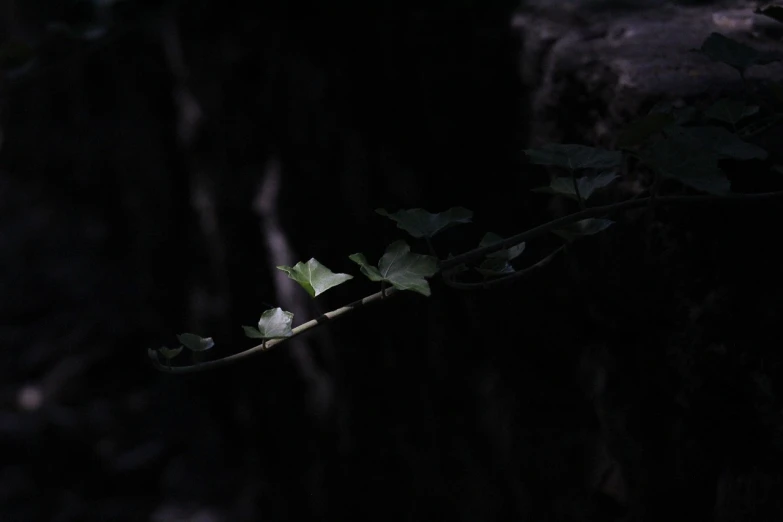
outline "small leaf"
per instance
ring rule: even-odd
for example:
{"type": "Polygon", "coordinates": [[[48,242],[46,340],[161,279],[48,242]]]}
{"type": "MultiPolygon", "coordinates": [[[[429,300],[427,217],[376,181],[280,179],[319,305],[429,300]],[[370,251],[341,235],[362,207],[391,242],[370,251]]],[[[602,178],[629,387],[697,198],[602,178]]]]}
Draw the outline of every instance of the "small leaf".
{"type": "Polygon", "coordinates": [[[528,149],[524,150],[532,163],[537,164],[563,167],[570,170],[583,169],[609,169],[619,166],[622,161],[622,153],[618,151],[612,151],[575,144],[546,144],[537,149],[528,149]]]}
{"type": "Polygon", "coordinates": [[[701,48],[696,50],[704,54],[712,60],[724,63],[742,72],[743,72],[749,67],[755,65],[763,65],[781,60],[783,56],[775,52],[768,52],[760,51],[723,35],[713,32],[702,44],[701,48]]]}
{"type": "MultiPolygon", "coordinates": [[[[576,180],[579,191],[579,195],[585,200],[589,199],[595,191],[608,185],[619,177],[609,172],[605,172],[594,176],[582,176],[576,180]]],[[[558,177],[553,179],[548,187],[541,187],[532,190],[536,192],[562,195],[575,200],[578,199],[574,186],[573,180],[569,177],[558,177]]]]}
{"type": "Polygon", "coordinates": [[[757,8],[754,13],[763,15],[768,17],[778,22],[783,23],[783,6],[777,5],[769,5],[762,8],[757,8]]]}
{"type": "MultiPolygon", "coordinates": [[[[263,312],[258,323],[258,329],[259,337],[253,336],[253,338],[270,339],[285,338],[293,335],[291,327],[294,314],[277,307],[263,312]]],[[[245,331],[246,335],[251,336],[247,329],[245,331]]]]}
{"type": "Polygon", "coordinates": [[[358,264],[363,274],[373,281],[386,281],[399,290],[411,290],[426,296],[430,296],[430,288],[425,278],[431,277],[438,271],[437,264],[437,259],[431,256],[411,253],[410,248],[404,241],[396,241],[389,246],[380,260],[377,268],[368,264],[364,255],[359,253],[348,256],[351,260],[358,264]]]}
{"type": "Polygon", "coordinates": [[[164,346],[158,350],[161,355],[167,360],[171,360],[181,353],[183,349],[182,345],[181,347],[170,349],[164,346]]]}
{"type": "Polygon", "coordinates": [[[597,234],[612,225],[614,222],[608,219],[589,218],[587,219],[581,220],[565,227],[553,230],[552,232],[565,239],[568,241],[572,241],[580,237],[584,236],[597,234]]]}
{"type": "Polygon", "coordinates": [[[670,128],[666,132],[670,139],[683,145],[686,149],[690,149],[694,152],[704,151],[712,153],[719,158],[730,158],[740,160],[759,159],[764,160],[767,156],[767,151],[753,144],[744,141],[735,134],[722,127],[706,126],[704,127],[676,127],[670,128]]]}
{"type": "Polygon", "coordinates": [[[247,337],[253,339],[264,339],[263,335],[260,332],[257,327],[247,326],[242,326],[244,332],[247,337]]]}
{"type": "Polygon", "coordinates": [[[398,223],[398,228],[403,229],[415,238],[430,238],[439,232],[457,224],[466,223],[471,223],[473,212],[462,207],[453,207],[448,210],[441,213],[433,214],[419,208],[406,210],[401,210],[394,213],[390,213],[382,208],[376,209],[377,213],[398,223]]]}
{"type": "Polygon", "coordinates": [[[316,297],[331,288],[353,278],[351,275],[339,273],[337,275],[313,258],[306,263],[298,262],[294,267],[286,266],[277,266],[278,269],[286,272],[289,277],[301,285],[308,293],[312,297],[316,297]]]}
{"type": "MultiPolygon", "coordinates": [[[[508,249],[504,249],[487,255],[488,258],[497,258],[506,261],[512,260],[522,254],[525,249],[525,242],[515,245],[508,249]]],[[[504,240],[504,238],[496,234],[490,232],[485,234],[479,244],[479,248],[486,247],[495,244],[504,240]]]]}
{"type": "Polygon", "coordinates": [[[660,132],[665,128],[675,123],[675,119],[672,114],[663,112],[652,112],[634,121],[625,127],[620,133],[616,142],[616,146],[622,148],[629,148],[641,145],[654,135],[660,132]]]}
{"type": "Polygon", "coordinates": [[[727,98],[722,98],[716,102],[709,108],[705,111],[705,115],[709,118],[728,123],[734,125],[746,117],[756,114],[759,110],[759,106],[750,105],[746,105],[744,101],[738,100],[734,100],[727,98]]]}
{"type": "Polygon", "coordinates": [[[192,351],[197,352],[205,351],[213,347],[215,343],[211,337],[203,338],[197,335],[190,333],[183,333],[176,336],[180,343],[192,351]]]}
{"type": "Polygon", "coordinates": [[[672,178],[694,189],[712,194],[720,195],[727,194],[730,190],[730,183],[723,172],[718,168],[718,156],[710,151],[701,150],[686,146],[671,139],[666,139],[655,143],[643,152],[645,161],[663,177],[672,178]]]}
{"type": "Polygon", "coordinates": [[[515,272],[514,268],[504,259],[495,257],[491,257],[491,255],[486,258],[476,270],[485,277],[496,277],[510,274],[515,272]]]}

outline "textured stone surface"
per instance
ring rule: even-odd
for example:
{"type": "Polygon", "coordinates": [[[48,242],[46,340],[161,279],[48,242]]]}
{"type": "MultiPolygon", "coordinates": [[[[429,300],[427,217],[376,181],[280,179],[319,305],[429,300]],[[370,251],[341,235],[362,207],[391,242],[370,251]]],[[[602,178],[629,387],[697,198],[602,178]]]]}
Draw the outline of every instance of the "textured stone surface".
{"type": "MultiPolygon", "coordinates": [[[[531,132],[533,142],[586,140],[608,145],[615,134],[615,130],[657,101],[716,96],[719,91],[734,90],[742,87],[738,74],[731,68],[690,50],[697,48],[714,31],[760,49],[783,51],[766,17],[753,14],[755,2],[735,1],[716,5],[690,6],[666,4],[643,8],[618,7],[601,9],[580,7],[575,3],[530,5],[518,13],[513,23],[522,36],[522,75],[524,83],[533,90],[531,132]]],[[[747,74],[750,83],[783,76],[783,64],[750,67],[747,74]]]]}

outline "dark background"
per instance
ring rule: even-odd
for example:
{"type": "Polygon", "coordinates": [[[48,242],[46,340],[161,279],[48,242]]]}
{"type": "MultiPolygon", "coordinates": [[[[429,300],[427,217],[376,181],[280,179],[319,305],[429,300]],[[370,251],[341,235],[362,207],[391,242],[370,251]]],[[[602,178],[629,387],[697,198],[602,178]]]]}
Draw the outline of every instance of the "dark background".
{"type": "MultiPolygon", "coordinates": [[[[514,1],[311,3],[264,5],[247,1],[121,1],[97,11],[87,1],[6,1],[0,24],[5,41],[24,41],[37,49],[33,65],[4,74],[0,96],[3,138],[0,154],[0,394],[0,520],[7,522],[346,520],[562,521],[611,520],[627,512],[637,520],[710,520],[723,495],[744,495],[739,477],[777,473],[780,405],[776,398],[781,282],[772,244],[780,211],[764,204],[729,214],[722,208],[663,210],[656,221],[628,220],[519,283],[490,292],[460,293],[433,280],[433,296],[406,295],[347,317],[291,343],[219,371],[184,376],[160,375],[147,361],[147,348],[175,344],[175,334],[186,330],[215,337],[218,357],[250,346],[239,325],[254,324],[269,304],[297,312],[295,324],[377,290],[361,276],[312,302],[273,268],[314,257],[335,271],[359,273],[346,256],[361,251],[373,262],[402,233],[372,209],[468,207],[476,224],[450,229],[436,245],[442,256],[471,249],[487,230],[508,236],[551,218],[547,199],[528,190],[545,183],[546,174],[524,163],[528,95],[519,80],[519,42],[510,25],[514,1]],[[623,471],[619,489],[593,477],[614,466],[623,471]],[[79,28],[90,20],[109,31],[96,39],[79,28]],[[46,29],[55,20],[77,29],[76,37],[46,29]]],[[[545,239],[527,248],[531,264],[557,242],[545,239]]],[[[765,517],[780,513],[774,499],[754,500],[765,517]]]]}

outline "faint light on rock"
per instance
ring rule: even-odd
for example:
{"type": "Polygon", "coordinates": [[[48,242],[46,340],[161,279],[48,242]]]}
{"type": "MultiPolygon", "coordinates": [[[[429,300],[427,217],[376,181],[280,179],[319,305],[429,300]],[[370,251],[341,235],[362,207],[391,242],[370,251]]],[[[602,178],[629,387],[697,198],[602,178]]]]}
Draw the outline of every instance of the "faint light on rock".
{"type": "Polygon", "coordinates": [[[17,396],[17,400],[19,408],[26,411],[34,411],[41,407],[43,400],[43,393],[39,386],[32,385],[28,385],[21,388],[17,396]]]}

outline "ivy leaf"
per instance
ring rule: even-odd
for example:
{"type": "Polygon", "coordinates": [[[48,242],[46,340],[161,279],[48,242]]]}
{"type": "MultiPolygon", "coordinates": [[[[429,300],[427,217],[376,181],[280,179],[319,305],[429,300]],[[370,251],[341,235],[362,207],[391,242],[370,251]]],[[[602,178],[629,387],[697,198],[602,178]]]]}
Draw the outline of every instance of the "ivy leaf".
{"type": "MultiPolygon", "coordinates": [[[[510,261],[522,254],[525,249],[525,243],[523,242],[508,249],[504,249],[487,255],[487,258],[496,258],[505,261],[510,261]]],[[[479,244],[479,248],[486,247],[495,244],[504,240],[504,238],[491,232],[484,235],[479,244]]]]}
{"type": "Polygon", "coordinates": [[[203,338],[197,335],[190,333],[184,333],[177,335],[177,337],[180,343],[192,351],[197,352],[205,351],[215,346],[215,344],[212,338],[210,337],[203,338]]]}
{"type": "Polygon", "coordinates": [[[353,278],[351,275],[340,273],[336,274],[320,263],[316,259],[312,258],[306,263],[298,262],[294,267],[286,266],[277,266],[278,269],[287,273],[290,278],[300,284],[308,293],[312,297],[316,297],[331,288],[353,278]]]}
{"type": "Polygon", "coordinates": [[[171,360],[181,353],[184,348],[181,346],[177,348],[170,349],[165,346],[158,349],[158,351],[167,361],[171,360]]]}
{"type": "Polygon", "coordinates": [[[293,333],[291,327],[294,313],[285,311],[278,307],[264,311],[261,316],[257,328],[249,326],[242,326],[246,337],[263,340],[292,337],[293,333]]]}
{"type": "Polygon", "coordinates": [[[689,147],[672,139],[665,139],[651,145],[644,153],[645,160],[663,177],[672,178],[694,189],[716,195],[724,195],[730,191],[730,183],[728,179],[718,166],[718,157],[712,152],[689,147]]]}
{"type": "Polygon", "coordinates": [[[410,248],[404,241],[400,240],[389,245],[379,262],[378,267],[370,265],[363,254],[359,253],[348,256],[351,260],[359,265],[362,273],[372,281],[386,281],[399,290],[411,290],[426,296],[430,296],[430,287],[425,278],[432,277],[438,270],[436,257],[411,253],[410,248]]]}
{"type": "Polygon", "coordinates": [[[753,13],[763,15],[773,19],[779,22],[783,23],[783,6],[777,5],[769,5],[763,8],[757,8],[753,13]]]}
{"type": "Polygon", "coordinates": [[[675,118],[671,113],[659,112],[652,112],[632,122],[621,131],[616,142],[616,146],[622,148],[629,148],[641,145],[654,135],[660,132],[665,128],[675,123],[675,118]]]}
{"type": "MultiPolygon", "coordinates": [[[[605,172],[594,176],[585,176],[581,177],[576,180],[579,191],[579,195],[585,200],[589,199],[596,190],[607,186],[619,177],[609,172],[605,172]]],[[[573,181],[570,177],[556,177],[550,183],[549,187],[541,187],[533,189],[534,192],[562,195],[571,199],[578,200],[573,181]]]]}
{"type": "Polygon", "coordinates": [[[406,210],[401,210],[394,213],[390,213],[382,208],[376,209],[377,213],[390,219],[397,222],[398,228],[403,229],[415,238],[430,238],[439,232],[457,224],[466,223],[471,223],[473,212],[462,207],[452,207],[445,212],[433,214],[419,208],[406,210]]]}
{"type": "Polygon", "coordinates": [[[515,272],[513,266],[509,264],[507,260],[497,257],[493,257],[490,255],[475,269],[485,277],[496,277],[506,275],[515,272]]]}
{"type": "Polygon", "coordinates": [[[728,123],[733,125],[745,118],[758,112],[759,107],[754,105],[746,105],[744,101],[738,100],[734,100],[727,98],[721,98],[705,111],[705,115],[712,119],[728,123]]]}
{"type": "Polygon", "coordinates": [[[736,69],[742,73],[749,67],[755,65],[763,65],[779,61],[783,58],[779,53],[760,51],[723,35],[713,32],[702,44],[700,48],[696,50],[706,55],[711,60],[724,63],[736,69]]]}
{"type": "Polygon", "coordinates": [[[730,158],[740,160],[759,159],[764,160],[767,156],[767,151],[753,144],[744,141],[735,134],[722,127],[708,126],[704,127],[674,127],[665,132],[673,140],[694,152],[705,151],[713,154],[719,158],[730,158]]]}
{"type": "Polygon", "coordinates": [[[618,151],[612,151],[575,144],[546,144],[537,149],[528,149],[524,150],[532,163],[536,164],[563,167],[570,170],[583,169],[609,169],[619,166],[622,161],[622,153],[618,151]]]}
{"type": "Polygon", "coordinates": [[[611,219],[590,218],[578,221],[570,225],[551,231],[570,242],[580,237],[596,234],[606,229],[614,223],[611,219]]]}

